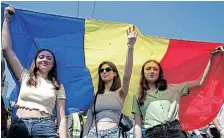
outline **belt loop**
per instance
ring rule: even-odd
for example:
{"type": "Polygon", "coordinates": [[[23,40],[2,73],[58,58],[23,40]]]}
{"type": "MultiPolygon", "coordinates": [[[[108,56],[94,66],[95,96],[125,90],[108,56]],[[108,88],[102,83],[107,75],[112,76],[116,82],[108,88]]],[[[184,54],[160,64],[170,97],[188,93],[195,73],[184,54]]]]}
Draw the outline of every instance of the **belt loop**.
{"type": "Polygon", "coordinates": [[[41,122],[42,118],[40,116],[38,119],[39,124],[41,122]]]}

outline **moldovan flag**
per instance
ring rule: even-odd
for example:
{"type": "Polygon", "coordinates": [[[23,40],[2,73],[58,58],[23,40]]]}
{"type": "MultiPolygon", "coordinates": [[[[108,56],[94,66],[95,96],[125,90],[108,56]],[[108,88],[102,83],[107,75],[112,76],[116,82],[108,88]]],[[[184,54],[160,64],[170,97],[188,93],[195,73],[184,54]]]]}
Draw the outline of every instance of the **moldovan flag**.
{"type": "MultiPolygon", "coordinates": [[[[122,79],[124,70],[127,48],[127,37],[126,30],[132,25],[130,24],[92,20],[48,14],[16,9],[16,14],[12,18],[10,27],[13,45],[13,49],[24,67],[29,69],[35,54],[38,49],[45,48],[51,49],[55,53],[58,67],[58,73],[60,82],[64,85],[66,92],[66,114],[76,112],[90,108],[97,86],[98,78],[97,69],[100,63],[105,60],[113,62],[117,67],[122,79]]],[[[123,112],[127,115],[131,116],[132,102],[132,96],[138,93],[140,70],[144,62],[150,59],[154,59],[160,62],[165,72],[165,77],[169,83],[180,83],[197,79],[203,72],[209,60],[211,51],[220,45],[224,46],[224,43],[215,43],[179,40],[148,36],[144,35],[138,30],[139,35],[135,45],[134,56],[134,63],[133,72],[131,78],[129,93],[124,104],[123,112]]],[[[224,56],[219,55],[215,57],[213,66],[207,80],[203,86],[190,92],[190,95],[181,99],[180,108],[180,120],[184,130],[190,130],[202,127],[210,123],[216,115],[224,102],[224,56]]],[[[1,7],[3,23],[3,17],[4,9],[7,5],[2,3],[1,7]]],[[[16,80],[18,89],[15,95],[17,100],[19,90],[19,84],[16,80]]]]}

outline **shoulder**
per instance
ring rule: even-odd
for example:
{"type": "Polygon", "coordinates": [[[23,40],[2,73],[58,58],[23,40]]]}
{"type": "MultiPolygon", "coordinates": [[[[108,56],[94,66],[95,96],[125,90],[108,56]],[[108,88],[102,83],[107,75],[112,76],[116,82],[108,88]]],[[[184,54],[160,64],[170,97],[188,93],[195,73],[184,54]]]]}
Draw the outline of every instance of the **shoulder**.
{"type": "Polygon", "coordinates": [[[182,83],[178,84],[168,84],[167,87],[168,85],[167,89],[178,89],[183,88],[188,86],[188,84],[186,83],[182,83]]]}
{"type": "Polygon", "coordinates": [[[60,88],[59,88],[58,92],[62,92],[65,91],[64,85],[62,84],[60,84],[60,88]]]}
{"type": "Polygon", "coordinates": [[[19,82],[24,82],[24,80],[27,81],[29,77],[29,73],[28,70],[24,69],[19,80],[19,82]]]}
{"type": "Polygon", "coordinates": [[[58,100],[59,98],[62,99],[66,99],[66,95],[64,86],[61,84],[59,85],[61,85],[59,90],[56,91],[57,95],[58,100]]]}

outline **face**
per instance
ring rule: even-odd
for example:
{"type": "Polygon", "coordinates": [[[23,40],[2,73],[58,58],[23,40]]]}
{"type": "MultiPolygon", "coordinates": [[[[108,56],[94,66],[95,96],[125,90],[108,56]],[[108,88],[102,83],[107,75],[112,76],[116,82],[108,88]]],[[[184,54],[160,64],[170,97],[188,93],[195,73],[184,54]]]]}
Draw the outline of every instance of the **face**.
{"type": "Polygon", "coordinates": [[[54,63],[54,59],[52,54],[50,52],[46,51],[42,51],[41,54],[40,52],[36,60],[36,64],[39,71],[43,72],[47,72],[48,73],[52,68],[54,63]]]}
{"type": "Polygon", "coordinates": [[[106,64],[102,65],[102,66],[99,70],[101,78],[104,82],[112,81],[113,79],[117,74],[117,73],[113,71],[111,67],[107,64],[106,64]]]}
{"type": "Polygon", "coordinates": [[[150,62],[146,64],[144,68],[144,75],[147,81],[153,83],[155,83],[159,77],[160,70],[158,65],[154,62],[150,62]]]}

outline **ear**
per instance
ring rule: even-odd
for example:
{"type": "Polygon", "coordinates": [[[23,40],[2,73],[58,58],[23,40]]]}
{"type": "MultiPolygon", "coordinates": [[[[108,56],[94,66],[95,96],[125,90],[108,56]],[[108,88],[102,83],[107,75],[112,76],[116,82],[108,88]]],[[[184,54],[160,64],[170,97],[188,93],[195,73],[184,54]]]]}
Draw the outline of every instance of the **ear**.
{"type": "Polygon", "coordinates": [[[113,72],[113,75],[114,77],[117,76],[117,72],[113,72]]]}

